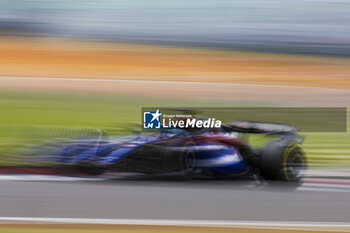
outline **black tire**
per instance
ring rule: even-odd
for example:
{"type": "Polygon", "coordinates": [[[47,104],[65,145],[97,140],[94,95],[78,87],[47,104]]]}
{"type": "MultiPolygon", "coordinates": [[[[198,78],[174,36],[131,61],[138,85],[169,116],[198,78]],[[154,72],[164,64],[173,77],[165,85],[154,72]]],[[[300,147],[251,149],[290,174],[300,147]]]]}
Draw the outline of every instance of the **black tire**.
{"type": "Polygon", "coordinates": [[[183,177],[186,179],[192,179],[193,177],[196,173],[197,168],[196,167],[196,154],[193,150],[187,149],[191,146],[195,146],[196,145],[192,142],[190,142],[185,144],[182,152],[181,153],[180,166],[182,173],[183,177]]]}
{"type": "Polygon", "coordinates": [[[293,141],[284,140],[280,140],[271,142],[264,148],[261,154],[260,161],[260,170],[261,174],[265,179],[270,180],[276,180],[294,182],[302,182],[304,172],[307,168],[307,158],[305,153],[301,145],[293,141]]]}

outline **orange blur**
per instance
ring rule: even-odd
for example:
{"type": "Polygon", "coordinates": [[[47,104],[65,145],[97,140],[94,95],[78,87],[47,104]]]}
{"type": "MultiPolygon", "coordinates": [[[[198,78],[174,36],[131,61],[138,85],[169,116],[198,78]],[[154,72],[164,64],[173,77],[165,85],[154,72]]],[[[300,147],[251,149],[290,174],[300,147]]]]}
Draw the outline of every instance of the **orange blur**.
{"type": "Polygon", "coordinates": [[[0,41],[0,76],[25,76],[48,77],[94,78],[144,80],[188,81],[269,84],[307,86],[316,86],[338,88],[350,88],[350,59],[340,58],[259,53],[208,50],[188,48],[127,44],[50,39],[46,38],[14,38],[2,37],[0,41]]]}

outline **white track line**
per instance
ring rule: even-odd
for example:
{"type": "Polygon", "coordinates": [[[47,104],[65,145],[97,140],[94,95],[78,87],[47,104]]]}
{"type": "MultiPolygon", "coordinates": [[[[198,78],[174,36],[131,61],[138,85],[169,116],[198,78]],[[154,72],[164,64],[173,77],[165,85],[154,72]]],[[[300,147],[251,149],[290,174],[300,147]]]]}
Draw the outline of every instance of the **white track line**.
{"type": "Polygon", "coordinates": [[[61,77],[63,78],[55,77],[32,77],[10,76],[0,76],[0,79],[9,79],[28,80],[61,81],[76,81],[99,82],[117,82],[122,83],[129,82],[127,83],[160,84],[192,84],[201,85],[199,84],[208,85],[221,85],[237,87],[261,87],[284,88],[299,88],[308,89],[329,90],[341,92],[350,92],[350,90],[344,89],[320,87],[306,86],[284,85],[263,84],[237,83],[212,82],[206,82],[184,81],[165,81],[143,80],[136,80],[114,79],[90,78],[67,78],[61,77]]]}
{"type": "Polygon", "coordinates": [[[61,181],[65,182],[76,181],[91,181],[106,180],[106,178],[102,178],[94,177],[91,178],[87,177],[72,177],[66,176],[48,175],[0,175],[0,181],[61,181]]]}
{"type": "Polygon", "coordinates": [[[301,187],[296,190],[298,191],[307,191],[311,192],[309,191],[316,192],[337,192],[346,193],[350,192],[350,189],[341,189],[333,188],[329,187],[331,188],[314,187],[301,187]]]}
{"type": "Polygon", "coordinates": [[[350,229],[350,223],[346,222],[293,222],[271,221],[247,221],[213,220],[186,220],[164,219],[114,219],[92,218],[68,218],[24,217],[0,217],[0,222],[24,222],[45,223],[88,224],[99,224],[122,225],[138,225],[161,226],[178,226],[201,227],[228,227],[251,228],[258,228],[281,229],[315,230],[316,229],[321,231],[324,230],[344,231],[350,229]]]}

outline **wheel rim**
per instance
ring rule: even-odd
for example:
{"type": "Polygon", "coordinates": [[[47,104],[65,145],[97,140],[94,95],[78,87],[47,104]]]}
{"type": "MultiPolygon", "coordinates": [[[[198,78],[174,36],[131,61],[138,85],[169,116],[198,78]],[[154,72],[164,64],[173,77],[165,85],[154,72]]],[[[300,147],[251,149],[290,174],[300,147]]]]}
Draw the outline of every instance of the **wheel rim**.
{"type": "Polygon", "coordinates": [[[303,151],[299,148],[295,148],[297,149],[293,149],[290,153],[287,160],[286,167],[287,173],[290,178],[294,180],[296,179],[300,179],[303,175],[306,168],[306,162],[305,160],[303,151]]]}
{"type": "Polygon", "coordinates": [[[193,151],[189,151],[191,152],[187,152],[184,158],[184,165],[185,171],[190,172],[194,170],[195,168],[196,161],[195,154],[193,151]]]}

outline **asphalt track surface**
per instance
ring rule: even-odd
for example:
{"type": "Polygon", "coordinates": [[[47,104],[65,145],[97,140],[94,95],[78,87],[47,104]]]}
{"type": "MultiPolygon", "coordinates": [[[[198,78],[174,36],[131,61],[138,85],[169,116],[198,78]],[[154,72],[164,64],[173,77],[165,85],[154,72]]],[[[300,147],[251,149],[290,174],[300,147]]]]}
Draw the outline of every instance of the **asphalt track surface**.
{"type": "Polygon", "coordinates": [[[31,217],[64,218],[153,219],[222,220],[247,221],[278,221],[325,222],[349,222],[350,210],[350,182],[330,184],[324,181],[308,179],[301,187],[295,189],[277,184],[272,185],[260,184],[251,181],[231,180],[196,180],[188,181],[161,179],[99,178],[64,177],[45,175],[0,175],[0,217],[31,217]]]}

